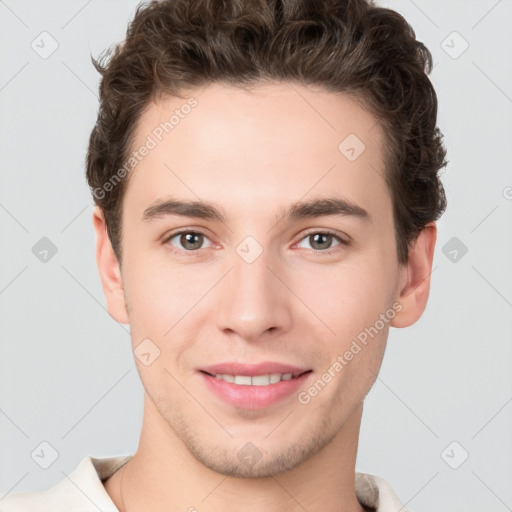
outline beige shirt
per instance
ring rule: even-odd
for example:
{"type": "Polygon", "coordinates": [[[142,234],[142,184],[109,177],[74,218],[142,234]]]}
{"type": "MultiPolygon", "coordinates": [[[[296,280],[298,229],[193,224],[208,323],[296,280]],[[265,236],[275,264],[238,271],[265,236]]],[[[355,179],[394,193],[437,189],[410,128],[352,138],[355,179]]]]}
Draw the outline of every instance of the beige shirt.
{"type": "MultiPolygon", "coordinates": [[[[119,512],[115,505],[106,491],[102,483],[130,459],[132,455],[107,458],[84,457],[74,471],[56,485],[46,490],[4,495],[0,495],[0,512],[119,512]]],[[[375,508],[377,512],[407,512],[385,480],[376,476],[364,473],[356,472],[355,485],[356,495],[361,505],[375,508]]]]}

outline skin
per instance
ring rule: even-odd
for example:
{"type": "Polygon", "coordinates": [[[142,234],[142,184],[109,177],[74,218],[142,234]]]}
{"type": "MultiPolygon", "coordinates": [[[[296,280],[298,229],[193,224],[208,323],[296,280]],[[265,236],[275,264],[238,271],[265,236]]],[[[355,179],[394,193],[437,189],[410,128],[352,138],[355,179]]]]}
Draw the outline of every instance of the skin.
{"type": "MultiPolygon", "coordinates": [[[[436,232],[434,221],[426,226],[412,245],[408,262],[401,266],[397,260],[391,197],[384,180],[383,131],[373,116],[352,99],[310,87],[282,83],[260,85],[250,91],[219,84],[191,92],[199,104],[132,170],[123,200],[122,261],[121,268],[112,249],[100,209],[92,215],[97,238],[97,261],[109,312],[116,321],[130,325],[133,348],[149,337],[161,353],[148,367],[135,359],[145,391],[143,424],[138,449],[131,461],[103,484],[119,510],[186,511],[192,507],[213,512],[247,511],[365,511],[355,496],[354,474],[363,402],[377,376],[383,358],[390,325],[402,328],[417,322],[427,305],[436,232]],[[314,370],[300,391],[307,390],[349,347],[358,334],[374,324],[397,300],[403,309],[307,404],[300,404],[296,393],[266,409],[257,411],[231,407],[209,392],[197,371],[199,367],[227,361],[278,361],[314,370]],[[324,216],[293,221],[281,218],[281,210],[297,202],[337,195],[368,211],[369,220],[347,215],[324,216]],[[173,215],[143,222],[143,212],[156,201],[169,198],[214,202],[225,215],[225,222],[173,215]],[[337,148],[348,134],[355,134],[367,147],[352,163],[337,148]],[[247,263],[235,249],[250,234],[264,251],[253,263],[247,263]],[[323,246],[309,235],[336,229],[351,244],[343,245],[334,237],[323,246]],[[173,233],[183,228],[206,235],[193,249],[173,233]],[[262,456],[253,466],[236,455],[250,441],[262,456]]],[[[140,147],[159,123],[166,120],[186,100],[166,96],[149,105],[136,129],[133,147],[140,147]]]]}

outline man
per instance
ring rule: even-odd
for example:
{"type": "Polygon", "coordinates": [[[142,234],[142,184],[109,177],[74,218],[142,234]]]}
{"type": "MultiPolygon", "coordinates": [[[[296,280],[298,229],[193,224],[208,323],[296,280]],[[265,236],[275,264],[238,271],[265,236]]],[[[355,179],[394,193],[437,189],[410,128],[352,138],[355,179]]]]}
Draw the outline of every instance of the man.
{"type": "Polygon", "coordinates": [[[48,491],[6,496],[1,510],[222,511],[394,511],[406,510],[385,479],[354,471],[363,403],[377,376],[385,350],[389,327],[406,327],[418,320],[427,306],[437,221],[447,205],[438,172],[446,163],[442,137],[436,126],[437,98],[428,77],[432,57],[400,15],[362,0],[311,1],[167,0],[139,7],[125,39],[104,63],[94,62],[102,75],[100,109],[87,154],[87,177],[97,206],[93,218],[97,239],[97,261],[109,313],[118,322],[129,324],[136,364],[145,390],[143,425],[136,454],[105,459],[84,458],[73,474],[48,491]]]}

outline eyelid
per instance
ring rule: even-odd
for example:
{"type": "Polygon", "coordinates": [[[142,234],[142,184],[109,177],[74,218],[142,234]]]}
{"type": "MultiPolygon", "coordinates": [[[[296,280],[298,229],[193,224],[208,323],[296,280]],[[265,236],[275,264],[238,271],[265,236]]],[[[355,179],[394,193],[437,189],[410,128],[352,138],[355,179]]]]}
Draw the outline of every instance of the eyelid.
{"type": "MultiPolygon", "coordinates": [[[[340,242],[348,245],[352,242],[352,238],[348,235],[335,229],[326,228],[322,229],[315,228],[311,228],[301,235],[303,236],[298,240],[301,241],[309,235],[318,233],[332,235],[339,238],[340,242]]],[[[316,251],[319,252],[321,251],[316,251]]]]}

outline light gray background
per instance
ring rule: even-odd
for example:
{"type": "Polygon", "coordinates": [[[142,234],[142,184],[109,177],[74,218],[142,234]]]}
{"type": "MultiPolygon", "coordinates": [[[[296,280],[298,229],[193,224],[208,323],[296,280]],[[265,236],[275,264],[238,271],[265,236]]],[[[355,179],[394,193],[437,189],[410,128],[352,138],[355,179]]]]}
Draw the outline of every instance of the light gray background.
{"type": "MultiPolygon", "coordinates": [[[[1,250],[0,279],[0,493],[45,489],[66,477],[85,455],[103,457],[134,453],[141,425],[143,392],[131,354],[128,328],[113,321],[106,311],[94,257],[94,237],[91,220],[92,201],[84,176],[84,156],[97,109],[98,77],[89,58],[123,37],[137,1],[48,1],[0,0],[0,33],[2,53],[0,64],[0,230],[1,250]],[[48,237],[59,251],[44,264],[31,251],[42,237],[48,237]],[[58,451],[58,459],[46,470],[35,463],[43,441],[58,451]],[[34,51],[31,44],[52,48],[45,30],[58,42],[58,49],[46,59],[34,51]]],[[[439,99],[439,124],[445,136],[450,162],[443,176],[448,198],[448,210],[440,221],[429,305],[421,321],[407,329],[392,329],[381,373],[367,399],[361,433],[357,469],[384,477],[407,506],[416,511],[512,511],[512,343],[511,143],[512,85],[512,1],[506,0],[411,1],[379,2],[402,13],[434,54],[435,67],[432,77],[439,99]],[[453,236],[468,249],[454,261],[447,256],[453,236]],[[458,57],[466,40],[470,47],[458,57]]]]}

